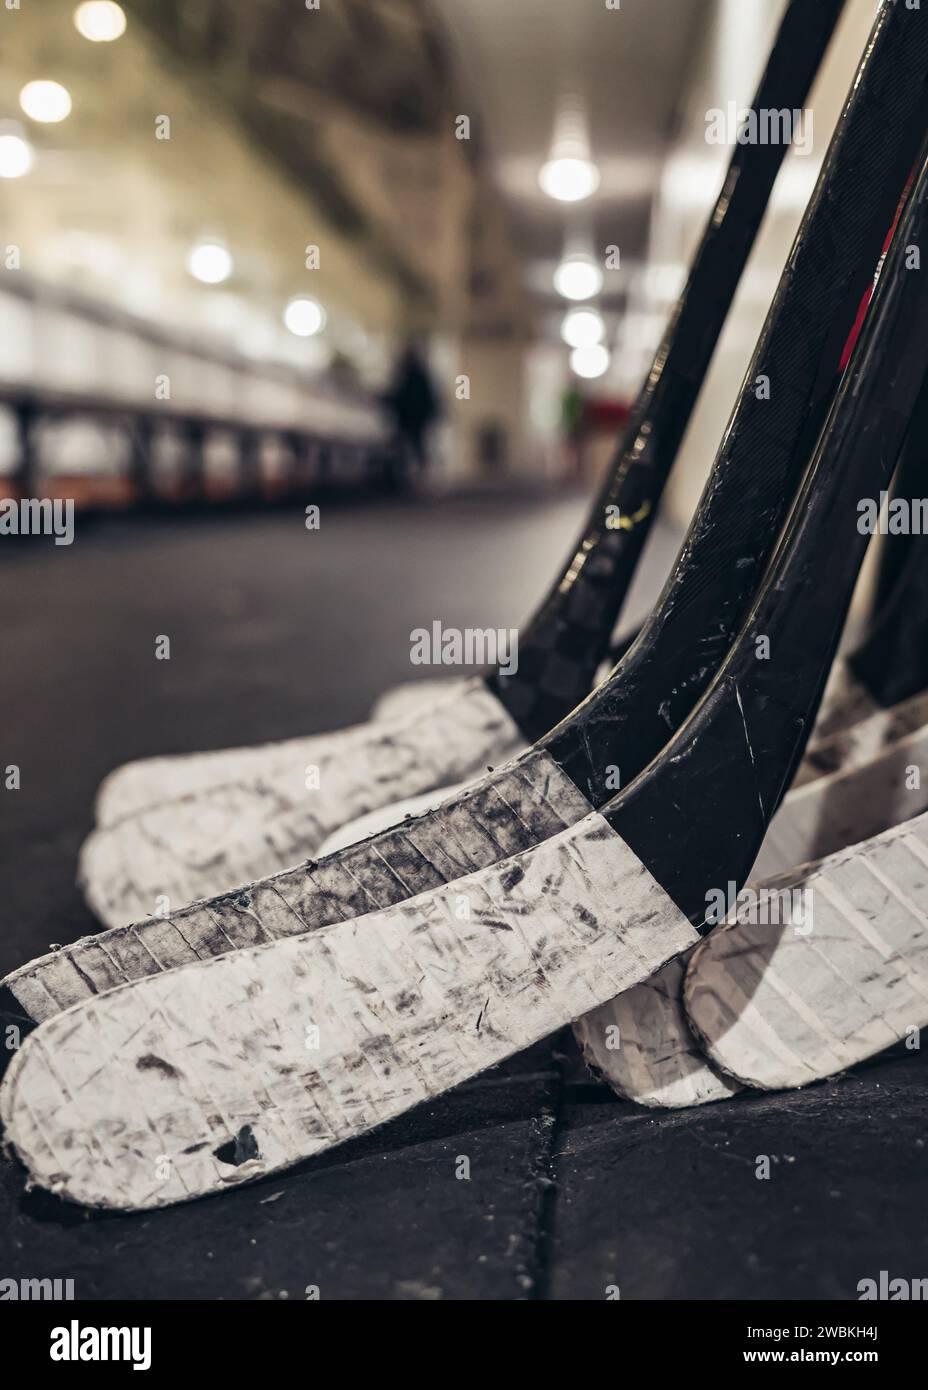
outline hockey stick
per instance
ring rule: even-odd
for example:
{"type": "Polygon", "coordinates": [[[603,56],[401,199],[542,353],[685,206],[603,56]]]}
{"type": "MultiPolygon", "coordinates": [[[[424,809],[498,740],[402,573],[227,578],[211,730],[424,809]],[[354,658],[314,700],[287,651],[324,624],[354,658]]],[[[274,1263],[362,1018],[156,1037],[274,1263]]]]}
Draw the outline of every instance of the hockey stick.
{"type": "MultiPolygon", "coordinates": [[[[746,1084],[769,1088],[803,1086],[852,1066],[928,1025],[924,850],[928,805],[928,696],[923,693],[855,724],[809,750],[792,789],[772,821],[752,875],[761,885],[732,906],[736,919],[718,927],[692,956],[671,962],[653,977],[580,1021],[574,1029],[587,1063],[621,1096],[649,1106],[680,1107],[726,1098],[746,1084]],[[833,891],[822,900],[815,886],[847,880],[859,875],[871,893],[842,898],[833,891]],[[836,1010],[822,996],[822,983],[840,962],[841,1008],[836,1010]],[[885,915],[892,926],[890,939],[881,924],[885,915]],[[813,940],[813,908],[817,912],[818,934],[813,940]],[[754,921],[759,904],[766,922],[754,921]],[[894,875],[875,866],[893,864],[894,875]]],[[[921,616],[916,546],[909,544],[886,613],[909,614],[899,597],[905,592],[913,608],[907,627],[921,616]]],[[[906,682],[906,658],[919,670],[922,648],[887,650],[892,682],[906,682]]],[[[909,434],[909,442],[922,439],[928,393],[923,389],[909,434]]],[[[904,496],[922,468],[897,473],[896,496],[904,496]]]]}
{"type": "MultiPolygon", "coordinates": [[[[839,912],[829,900],[825,946],[810,940],[815,885],[856,872],[867,878],[874,857],[887,856],[892,841],[894,862],[903,871],[907,862],[894,845],[921,843],[928,828],[928,780],[922,786],[921,770],[928,762],[928,695],[922,693],[878,712],[809,747],[792,789],[772,821],[751,875],[761,883],[732,906],[736,920],[720,926],[693,954],[670,962],[650,979],[579,1021],[574,1030],[587,1064],[619,1095],[643,1105],[676,1108],[729,1098],[745,1083],[765,1087],[800,1087],[856,1064],[928,1023],[928,971],[924,959],[921,867],[916,852],[900,879],[885,879],[885,903],[894,925],[893,950],[885,950],[877,919],[862,931],[859,904],[839,912]],[[834,958],[841,961],[841,1009],[830,1009],[820,989],[834,958]],[[774,921],[755,922],[759,904],[768,920],[773,903],[774,921]],[[829,1019],[818,1022],[822,1006],[829,1019]]],[[[910,640],[928,617],[919,545],[907,540],[903,563],[892,562],[893,581],[863,644],[857,649],[882,692],[923,688],[924,641],[910,640]]],[[[928,392],[923,387],[896,475],[893,495],[904,498],[919,492],[924,477],[923,444],[928,423],[928,392]]]]}
{"type": "MultiPolygon", "coordinates": [[[[665,485],[788,146],[782,144],[736,145],[724,182],[707,222],[688,277],[629,418],[616,457],[574,549],[534,617],[519,633],[519,667],[500,684],[489,678],[490,699],[483,682],[461,680],[437,693],[436,727],[432,730],[428,705],[395,730],[368,730],[369,739],[383,745],[371,753],[391,771],[391,736],[398,742],[395,777],[383,779],[381,804],[481,771],[551,728],[588,693],[607,648],[665,485]],[[479,725],[468,766],[462,733],[479,725]],[[462,737],[448,745],[449,729],[460,709],[462,737]],[[422,779],[434,766],[437,774],[430,783],[422,779]],[[443,750],[449,749],[449,765],[442,766],[443,750]]],[[[163,801],[256,777],[271,783],[280,797],[305,802],[304,766],[343,757],[362,765],[354,780],[363,785],[364,748],[359,729],[250,748],[138,761],[115,771],[102,785],[97,802],[97,823],[107,825],[163,801]]],[[[754,99],[755,110],[802,107],[845,0],[790,0],[754,99]]],[[[371,786],[351,788],[343,775],[345,806],[334,811],[326,831],[368,808],[371,786]]],[[[305,843],[303,854],[315,852],[320,838],[305,843]]]]}
{"type": "Polygon", "coordinates": [[[652,977],[574,1024],[586,1064],[621,1096],[652,1108],[680,1108],[726,1099],[745,1086],[763,1089],[797,1088],[829,1078],[908,1038],[918,1044],[920,1031],[928,1025],[928,815],[923,814],[817,863],[760,883],[735,910],[744,918],[720,925],[693,951],[667,964],[652,977]]]}
{"type": "MultiPolygon", "coordinates": [[[[612,768],[627,782],[653,757],[704,691],[737,630],[832,398],[837,363],[912,163],[925,90],[919,25],[907,34],[906,13],[890,3],[880,15],[791,255],[704,497],[657,610],[610,682],[603,687],[574,726],[580,741],[555,735],[549,751],[594,804],[602,804],[615,789],[612,768]],[[754,385],[759,376],[771,382],[771,400],[759,399],[754,385]]],[[[368,743],[320,769],[323,785],[328,774],[338,794],[282,795],[281,785],[224,786],[202,796],[163,805],[87,841],[80,875],[91,906],[104,921],[113,924],[202,897],[299,861],[332,830],[330,808],[337,803],[339,825],[379,804],[443,783],[441,778],[404,786],[391,773],[399,760],[416,770],[421,744],[421,720],[410,739],[368,743]]],[[[301,779],[303,766],[289,769],[293,783],[301,779]]]]}
{"type": "MultiPolygon", "coordinates": [[[[928,545],[920,534],[907,537],[906,553],[893,588],[866,640],[848,659],[850,669],[872,695],[879,706],[889,706],[899,703],[928,688],[928,545]]],[[[924,482],[926,439],[913,430],[910,442],[910,457],[895,495],[895,501],[908,505],[924,499],[921,486],[924,482]],[[909,490],[914,484],[921,497],[909,490]]]]}
{"type": "Polygon", "coordinates": [[[921,769],[928,764],[928,725],[903,734],[869,761],[857,759],[790,792],[773,820],[752,874],[759,886],[725,898],[725,916],[691,957],[682,957],[575,1025],[577,1040],[590,1067],[621,1096],[647,1106],[680,1107],[726,1098],[741,1088],[735,1076],[754,1086],[801,1087],[858,1063],[928,1023],[928,885],[924,845],[928,829],[928,779],[922,786],[921,769]],[[853,870],[869,880],[871,860],[888,855],[890,841],[910,846],[915,859],[892,850],[895,877],[877,874],[885,895],[876,903],[855,896],[836,911],[834,894],[823,899],[816,888],[828,879],[846,880],[853,870]],[[821,995],[826,971],[840,969],[840,1008],[834,1009],[821,995]],[[892,949],[884,949],[886,938],[876,906],[890,913],[892,949]],[[689,1020],[690,999],[699,1028],[689,1020]],[[816,1023],[824,1008],[828,1022],[816,1023]]]}
{"type": "MultiPolygon", "coordinates": [[[[928,648],[924,626],[928,619],[928,599],[924,552],[909,542],[903,563],[893,562],[894,583],[888,600],[874,603],[866,636],[849,659],[837,658],[828,677],[816,724],[794,782],[794,789],[826,773],[861,765],[874,757],[886,746],[928,724],[927,668],[928,648]],[[898,698],[891,708],[882,708],[882,699],[892,693],[898,698]],[[862,667],[868,679],[860,678],[862,667]]],[[[806,798],[795,796],[776,853],[766,858],[764,852],[780,832],[775,817],[754,873],[764,875],[823,856],[852,839],[865,839],[890,823],[870,801],[870,815],[859,823],[871,827],[833,842],[833,817],[827,826],[824,847],[814,835],[813,824],[823,816],[823,788],[806,798]]],[[[461,795],[468,783],[464,782],[385,806],[339,828],[320,845],[319,855],[328,855],[461,795]]],[[[924,481],[923,441],[928,437],[928,395],[919,400],[894,477],[894,497],[904,498],[924,481]]],[[[847,358],[863,319],[865,304],[843,356],[847,358]]],[[[870,775],[874,783],[890,775],[875,768],[870,775]]],[[[622,651],[628,651],[638,634],[626,641],[622,651]]],[[[923,808],[915,803],[908,815],[918,814],[923,808]]],[[[413,698],[408,685],[400,699],[413,698]]],[[[888,568],[888,557],[884,552],[883,567],[888,568]]]]}
{"type": "MultiPolygon", "coordinates": [[[[815,741],[820,742],[858,722],[903,703],[928,690],[928,581],[926,577],[926,543],[922,536],[923,526],[913,524],[907,534],[888,534],[884,541],[873,602],[866,633],[853,651],[836,664],[822,705],[815,741]]],[[[916,517],[916,509],[928,502],[924,495],[926,476],[926,418],[914,421],[893,481],[890,525],[895,529],[897,507],[910,518],[916,517]]],[[[882,499],[862,499],[862,506],[868,514],[882,499]]],[[[863,514],[861,524],[870,524],[863,514]]]]}
{"type": "MultiPolygon", "coordinates": [[[[899,759],[907,751],[899,746],[905,741],[910,755],[917,753],[928,728],[928,669],[925,664],[928,647],[928,591],[925,580],[926,542],[907,536],[901,562],[891,561],[892,545],[884,557],[884,567],[891,570],[894,582],[883,584],[890,596],[882,604],[878,598],[869,633],[846,662],[853,676],[863,676],[857,691],[870,704],[870,712],[853,722],[839,721],[837,731],[827,738],[814,737],[790,792],[794,810],[789,819],[795,843],[776,850],[788,865],[832,853],[833,844],[812,837],[812,815],[823,821],[819,805],[825,793],[821,787],[803,800],[798,790],[828,773],[862,771],[875,787],[878,781],[887,786],[890,766],[901,767],[899,759]],[[875,760],[872,771],[865,771],[869,760],[875,760]],[[798,814],[803,803],[810,809],[798,814]],[[886,763],[879,761],[885,750],[886,763]]],[[[894,496],[905,500],[925,482],[924,443],[928,429],[928,395],[919,399],[895,479],[894,496]]],[[[885,798],[865,794],[853,838],[864,839],[877,832],[873,820],[883,813],[885,798]]],[[[909,796],[910,816],[922,810],[909,796]]],[[[834,835],[830,818],[826,818],[826,835],[834,835]]],[[[776,819],[764,848],[775,838],[776,819]]],[[[829,800],[839,802],[838,792],[829,800]]]]}
{"type": "Polygon", "coordinates": [[[654,1108],[681,1108],[729,1098],[743,1088],[794,1089],[834,1076],[905,1040],[917,1047],[928,1020],[928,814],[923,814],[814,863],[762,882],[733,906],[731,919],[716,927],[700,945],[575,1025],[577,1039],[589,1067],[623,1098],[654,1108]]]}
{"type": "MultiPolygon", "coordinates": [[[[928,286],[905,271],[904,247],[925,228],[928,166],[923,165],[880,280],[871,312],[767,575],[746,623],[707,695],[657,760],[613,802],[532,849],[387,911],[138,981],[66,1010],[25,1040],[0,1090],[0,1109],[7,1136],[37,1182],[75,1201],[129,1210],[166,1205],[270,1173],[369,1129],[488,1067],[644,978],[695,942],[716,884],[743,882],[781,788],[799,757],[868,540],[853,530],[856,498],[891,470],[928,358],[928,286]],[[810,583],[836,535],[845,542],[831,557],[828,592],[810,583]],[[770,660],[756,660],[757,634],[772,635],[770,660]]],[[[264,887],[287,910],[288,875],[264,887]]]]}
{"type": "MultiPolygon", "coordinates": [[[[303,929],[305,920],[321,925],[390,904],[491,863],[558,831],[584,814],[589,804],[543,749],[473,789],[458,804],[439,810],[419,824],[394,830],[321,864],[297,871],[303,916],[269,911],[278,901],[273,894],[261,910],[262,892],[227,895],[202,912],[183,913],[107,933],[66,948],[40,970],[33,985],[31,970],[20,971],[4,997],[13,1016],[23,1023],[45,1017],[93,991],[100,991],[140,975],[303,929]]],[[[850,168],[864,178],[864,192],[872,192],[882,170],[888,93],[897,102],[902,96],[897,64],[917,52],[919,35],[898,32],[900,11],[890,9],[882,14],[821,178],[816,213],[807,214],[790,268],[791,277],[818,286],[821,261],[832,262],[831,246],[853,228],[857,244],[863,239],[854,218],[863,206],[857,184],[841,193],[850,168]],[[873,164],[845,148],[849,141],[866,138],[863,150],[873,150],[873,164]],[[873,69],[886,53],[892,84],[873,69]],[[890,24],[897,26],[895,47],[885,48],[890,24]],[[819,241],[823,247],[806,272],[800,273],[819,241]]],[[[627,767],[638,751],[617,739],[611,753],[627,767]]],[[[917,91],[923,87],[924,68],[903,74],[917,91]]],[[[175,885],[161,873],[157,891],[176,898],[175,885]]],[[[121,883],[107,898],[126,897],[121,883]]],[[[710,483],[710,497],[720,490],[710,483]]],[[[912,160],[901,161],[906,173],[912,160]]],[[[772,329],[764,339],[776,341],[772,329]]],[[[857,298],[853,291],[849,317],[857,298]]],[[[874,232],[878,246],[883,232],[874,232]]]]}

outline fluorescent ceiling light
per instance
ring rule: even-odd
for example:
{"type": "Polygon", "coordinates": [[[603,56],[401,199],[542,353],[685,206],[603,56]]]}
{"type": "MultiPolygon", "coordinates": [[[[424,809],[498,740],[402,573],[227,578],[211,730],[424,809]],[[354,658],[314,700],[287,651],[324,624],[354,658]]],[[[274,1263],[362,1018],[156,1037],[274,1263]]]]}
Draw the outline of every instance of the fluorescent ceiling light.
{"type": "Polygon", "coordinates": [[[572,300],[582,300],[592,298],[601,290],[603,282],[603,272],[590,256],[580,254],[565,257],[554,272],[554,286],[557,292],[565,298],[572,300]]]}
{"type": "Polygon", "coordinates": [[[570,366],[575,375],[587,379],[594,379],[603,375],[609,366],[610,360],[610,355],[607,349],[601,344],[592,344],[575,348],[570,355],[570,366]]]}
{"type": "Polygon", "coordinates": [[[313,299],[306,297],[299,297],[291,300],[287,305],[283,316],[285,325],[291,333],[299,337],[311,337],[322,329],[326,320],[326,315],[321,305],[313,299]]]}
{"type": "Polygon", "coordinates": [[[70,95],[66,88],[57,82],[45,80],[38,80],[27,83],[20,92],[19,103],[25,114],[33,120],[42,123],[56,123],[65,120],[71,112],[72,104],[70,95]]]}
{"type": "Polygon", "coordinates": [[[591,159],[586,114],[583,103],[577,93],[565,93],[560,97],[555,115],[553,136],[548,160],[539,172],[539,183],[543,191],[553,199],[565,202],[577,202],[589,198],[600,185],[600,171],[591,159]]]}
{"type": "Polygon", "coordinates": [[[113,0],[87,0],[79,5],[74,14],[74,24],[80,34],[87,39],[94,42],[111,42],[122,36],[126,29],[126,16],[121,6],[113,0]]]}
{"type": "Polygon", "coordinates": [[[26,140],[19,136],[11,134],[0,134],[0,178],[13,179],[27,174],[33,166],[33,150],[26,140]]]}
{"type": "Polygon", "coordinates": [[[232,271],[233,265],[232,258],[226,247],[217,242],[203,242],[194,247],[189,254],[187,265],[189,273],[198,280],[207,284],[218,284],[228,279],[232,271]]]}
{"type": "Polygon", "coordinates": [[[569,309],[563,320],[561,327],[561,335],[565,343],[572,348],[577,348],[593,345],[601,341],[605,332],[605,326],[602,316],[597,310],[590,308],[569,309]]]}
{"type": "Polygon", "coordinates": [[[542,168],[539,174],[539,182],[542,189],[552,199],[567,202],[581,201],[591,196],[599,187],[600,175],[596,165],[585,159],[568,157],[550,160],[542,168]]]}

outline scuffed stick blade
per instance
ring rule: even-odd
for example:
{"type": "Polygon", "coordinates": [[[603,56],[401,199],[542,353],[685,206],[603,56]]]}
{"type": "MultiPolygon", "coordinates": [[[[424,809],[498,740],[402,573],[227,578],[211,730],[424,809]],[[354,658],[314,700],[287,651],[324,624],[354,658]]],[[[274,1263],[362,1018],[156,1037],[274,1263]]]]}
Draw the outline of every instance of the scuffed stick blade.
{"type": "Polygon", "coordinates": [[[685,980],[684,999],[688,1017],[712,1064],[747,1085],[765,1089],[795,1088],[843,1071],[928,1026],[928,818],[927,814],[823,861],[820,865],[764,885],[779,894],[779,925],[737,924],[716,929],[694,953],[685,980]]]}
{"type": "MultiPolygon", "coordinates": [[[[229,780],[150,807],[141,813],[95,830],[82,846],[79,879],[89,906],[104,923],[114,928],[150,916],[166,901],[176,908],[290,868],[315,853],[324,839],[342,824],[386,804],[482,773],[488,765],[499,765],[522,750],[525,741],[503,707],[479,680],[469,680],[437,699],[427,720],[419,714],[355,727],[274,748],[192,756],[182,760],[161,759],[166,776],[177,778],[176,760],[194,770],[202,764],[204,778],[224,758],[229,780]],[[255,756],[267,762],[260,777],[255,771],[255,756]],[[234,770],[237,754],[243,759],[239,773],[234,770]]],[[[130,789],[160,773],[139,762],[120,769],[112,786],[130,789]]]]}
{"type": "Polygon", "coordinates": [[[596,812],[538,847],[380,913],[135,982],[61,1012],[25,1039],[0,1090],[0,1118],[32,1181],[71,1200],[103,1208],[144,1209],[193,1198],[278,1170],[364,1132],[479,1073],[633,985],[697,941],[696,931],[620,837],[596,812]]]}
{"type": "Polygon", "coordinates": [[[789,793],[772,822],[753,870],[754,877],[764,880],[822,859],[850,845],[857,845],[928,810],[928,782],[922,787],[921,778],[912,778],[928,757],[928,727],[924,727],[885,748],[880,755],[861,765],[854,765],[807,783],[789,793]]]}
{"type": "MultiPolygon", "coordinates": [[[[777,887],[766,866],[781,874],[788,865],[805,864],[854,845],[853,853],[862,859],[870,847],[864,842],[924,810],[928,789],[907,788],[906,769],[924,760],[928,730],[922,729],[893,745],[869,763],[808,783],[788,795],[774,819],[756,865],[767,882],[746,891],[743,907],[749,913],[755,904],[769,916],[774,902],[777,922],[786,921],[804,937],[813,918],[806,919],[805,908],[814,904],[813,895],[793,899],[794,868],[788,877],[786,891],[765,900],[765,892],[777,887]]],[[[682,997],[690,957],[679,957],[658,971],[655,976],[575,1023],[574,1031],[588,1065],[622,1097],[647,1106],[674,1108],[724,1099],[742,1088],[732,1079],[717,1074],[690,1025],[682,997]]],[[[711,950],[706,942],[693,953],[707,962],[707,980],[727,956],[753,941],[754,961],[738,963],[743,976],[750,969],[759,975],[766,968],[764,929],[742,926],[740,938],[721,924],[714,932],[724,937],[711,950]]],[[[780,1053],[805,1050],[805,1015],[798,1033],[787,1032],[793,1019],[774,993],[775,1006],[770,1018],[780,1053]]],[[[843,990],[866,995],[871,985],[872,959],[861,953],[850,964],[863,975],[841,973],[843,990]]],[[[884,966],[882,990],[893,997],[905,983],[909,957],[896,955],[884,966]]],[[[836,1069],[832,1053],[820,1053],[821,1063],[808,1059],[814,1071],[802,1073],[805,1082],[820,1078],[816,1065],[836,1069]]],[[[734,1056],[734,1042],[726,1052],[727,1069],[740,1077],[744,1065],[734,1056]]],[[[767,990],[756,990],[754,1009],[763,1013],[771,998],[767,990]]],[[[853,1011],[847,1025],[853,1034],[860,1022],[853,1011]]],[[[690,988],[696,990],[698,974],[694,965],[690,988]]],[[[819,948],[828,956],[830,937],[819,948]]]]}
{"type": "Polygon", "coordinates": [[[720,1076],[710,1067],[687,1022],[682,996],[688,953],[667,963],[647,980],[583,1017],[574,1026],[574,1033],[588,1067],[623,1098],[651,1108],[681,1108],[727,1098],[742,1088],[735,1082],[720,1076]]]}
{"type": "Polygon", "coordinates": [[[794,790],[817,778],[838,771],[860,767],[895,743],[928,725],[928,694],[923,692],[887,709],[882,709],[826,738],[817,738],[818,726],[792,786],[794,790]]]}
{"type": "Polygon", "coordinates": [[[9,1011],[13,1023],[23,1013],[37,1024],[90,996],[147,976],[246,947],[252,947],[385,910],[399,902],[429,892],[533,847],[583,819],[593,809],[566,774],[543,752],[537,751],[469,788],[459,799],[437,807],[430,815],[389,830],[326,859],[303,864],[291,870],[175,912],[82,939],[24,965],[0,981],[0,1027],[9,1011]]]}
{"type": "MultiPolygon", "coordinates": [[[[435,714],[445,726],[444,705],[461,706],[460,714],[466,714],[473,703],[478,717],[485,711],[498,714],[482,685],[471,677],[417,684],[418,704],[407,686],[407,699],[394,701],[392,711],[380,712],[369,721],[341,729],[279,741],[193,753],[140,758],[122,765],[106,776],[97,793],[95,810],[98,829],[110,828],[157,805],[234,786],[256,784],[279,789],[282,798],[297,802],[306,801],[306,765],[318,766],[362,752],[366,738],[377,737],[371,722],[381,722],[388,733],[395,732],[399,740],[398,761],[402,761],[404,746],[409,736],[407,725],[435,714]]],[[[519,737],[507,716],[499,719],[506,738],[519,737]]],[[[426,761],[432,753],[427,744],[421,755],[426,761]]]]}

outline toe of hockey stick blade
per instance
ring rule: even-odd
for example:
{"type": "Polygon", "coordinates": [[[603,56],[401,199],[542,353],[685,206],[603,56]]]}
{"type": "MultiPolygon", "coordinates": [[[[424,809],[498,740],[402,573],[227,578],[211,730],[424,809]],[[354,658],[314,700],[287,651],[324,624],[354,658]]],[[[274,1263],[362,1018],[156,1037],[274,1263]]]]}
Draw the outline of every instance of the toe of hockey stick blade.
{"type": "MultiPolygon", "coordinates": [[[[368,725],[359,725],[354,728],[260,744],[194,753],[136,759],[117,768],[102,781],[94,804],[97,828],[107,828],[162,803],[195,796],[242,781],[274,781],[292,776],[292,790],[303,786],[306,766],[328,758],[328,744],[337,753],[344,750],[368,725]]],[[[409,682],[382,695],[372,712],[370,723],[394,723],[427,717],[433,707],[458,694],[463,694],[472,682],[464,677],[450,680],[409,682]]]]}
{"type": "Polygon", "coordinates": [[[285,745],[257,778],[249,768],[204,792],[153,806],[139,815],[94,831],[82,847],[79,880],[90,907],[109,926],[119,926],[155,914],[163,905],[180,906],[296,864],[315,853],[326,836],[346,822],[382,806],[485,771],[488,764],[503,763],[525,745],[514,723],[480,680],[470,680],[435,700],[427,720],[413,714],[392,721],[369,724],[285,745]]]}

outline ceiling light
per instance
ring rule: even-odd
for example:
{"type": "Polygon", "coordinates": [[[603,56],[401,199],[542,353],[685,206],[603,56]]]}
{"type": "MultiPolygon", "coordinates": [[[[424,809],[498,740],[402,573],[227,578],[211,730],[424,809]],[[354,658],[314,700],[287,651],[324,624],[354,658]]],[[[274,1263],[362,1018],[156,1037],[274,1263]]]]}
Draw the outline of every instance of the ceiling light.
{"type": "Polygon", "coordinates": [[[29,172],[33,164],[33,151],[27,141],[18,135],[8,134],[0,134],[0,178],[11,179],[21,177],[29,172]]]}
{"type": "Polygon", "coordinates": [[[319,302],[307,297],[299,297],[293,299],[288,303],[284,312],[284,322],[289,331],[299,337],[311,337],[322,329],[326,320],[325,312],[319,302]]]}
{"type": "Polygon", "coordinates": [[[577,94],[564,94],[558,102],[549,157],[539,172],[539,183],[543,191],[553,199],[566,202],[578,202],[590,197],[600,185],[600,172],[591,159],[585,111],[577,94]]]}
{"type": "Polygon", "coordinates": [[[605,325],[601,315],[597,310],[589,308],[569,309],[563,320],[561,327],[561,335],[565,343],[572,348],[579,348],[593,345],[601,341],[605,332],[605,325]]]}
{"type": "Polygon", "coordinates": [[[188,256],[187,269],[194,278],[206,284],[219,284],[229,278],[233,267],[232,257],[224,245],[217,242],[203,242],[194,247],[188,256]]]}
{"type": "Polygon", "coordinates": [[[554,286],[557,292],[565,298],[572,300],[580,300],[592,298],[601,290],[603,282],[603,272],[590,256],[579,254],[565,257],[554,272],[554,286]]]}
{"type": "Polygon", "coordinates": [[[20,105],[25,114],[35,121],[45,123],[57,123],[67,118],[72,108],[71,98],[67,89],[57,82],[41,80],[28,82],[21,90],[19,98],[20,105]]]}
{"type": "Polygon", "coordinates": [[[539,182],[542,189],[549,197],[561,201],[569,202],[580,201],[592,195],[599,186],[600,178],[598,169],[591,161],[575,158],[559,158],[547,162],[542,168],[539,174],[539,182]]]}
{"type": "Polygon", "coordinates": [[[113,0],[85,0],[77,8],[74,14],[74,24],[80,34],[87,39],[94,42],[111,42],[122,36],[126,28],[126,16],[120,5],[113,0]]]}
{"type": "Polygon", "coordinates": [[[602,376],[608,368],[610,361],[610,355],[607,349],[601,344],[591,344],[584,346],[577,347],[570,353],[570,366],[575,375],[587,379],[593,379],[602,376]]]}

